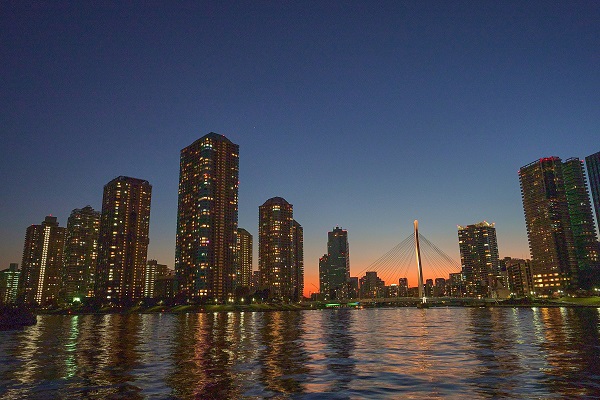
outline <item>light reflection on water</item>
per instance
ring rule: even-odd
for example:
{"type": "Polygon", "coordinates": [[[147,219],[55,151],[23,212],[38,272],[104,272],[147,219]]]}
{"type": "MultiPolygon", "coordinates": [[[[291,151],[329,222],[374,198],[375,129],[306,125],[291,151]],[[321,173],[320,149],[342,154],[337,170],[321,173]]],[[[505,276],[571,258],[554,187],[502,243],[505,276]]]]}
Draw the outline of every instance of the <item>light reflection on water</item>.
{"type": "Polygon", "coordinates": [[[390,308],[354,310],[349,309],[288,312],[241,313],[96,315],[62,316],[39,316],[38,324],[22,331],[0,332],[0,397],[8,399],[35,398],[155,398],[160,399],[323,398],[600,398],[600,311],[596,309],[562,308],[390,308]]]}

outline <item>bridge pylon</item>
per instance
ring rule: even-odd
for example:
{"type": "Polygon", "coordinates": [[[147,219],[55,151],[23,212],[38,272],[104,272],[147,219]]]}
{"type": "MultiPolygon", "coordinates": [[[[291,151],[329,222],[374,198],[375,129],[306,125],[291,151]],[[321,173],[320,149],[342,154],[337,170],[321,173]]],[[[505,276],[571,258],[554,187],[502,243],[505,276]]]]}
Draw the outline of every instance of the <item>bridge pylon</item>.
{"type": "Polygon", "coordinates": [[[422,300],[422,303],[426,303],[426,299],[423,282],[423,275],[421,258],[419,240],[418,224],[418,220],[414,220],[414,230],[415,248],[416,258],[418,273],[418,288],[419,296],[422,300]]]}

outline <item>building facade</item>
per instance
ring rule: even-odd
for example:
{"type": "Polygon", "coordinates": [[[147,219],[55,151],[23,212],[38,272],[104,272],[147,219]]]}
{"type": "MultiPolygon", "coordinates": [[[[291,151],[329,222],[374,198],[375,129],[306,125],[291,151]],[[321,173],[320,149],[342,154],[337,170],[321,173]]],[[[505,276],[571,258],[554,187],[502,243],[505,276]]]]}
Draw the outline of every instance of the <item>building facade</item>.
{"type": "Polygon", "coordinates": [[[600,152],[598,152],[593,154],[586,157],[585,161],[587,169],[590,187],[591,196],[593,200],[594,209],[596,215],[597,227],[600,228],[600,152]]]}
{"type": "Polygon", "coordinates": [[[531,255],[533,283],[536,294],[541,295],[550,295],[564,291],[575,291],[577,287],[577,263],[575,255],[573,236],[570,223],[569,212],[562,169],[562,160],[557,157],[547,157],[535,161],[521,168],[519,174],[523,206],[531,255]]]}
{"type": "Polygon", "coordinates": [[[459,247],[464,278],[468,297],[491,297],[490,289],[493,284],[492,278],[499,269],[499,259],[495,225],[484,221],[479,223],[465,226],[458,226],[459,247]]]}
{"type": "Polygon", "coordinates": [[[293,220],[292,227],[293,248],[294,258],[294,280],[293,284],[295,288],[295,296],[297,302],[303,299],[304,289],[304,263],[303,240],[303,227],[295,220],[293,220]]]}
{"type": "Polygon", "coordinates": [[[327,247],[328,253],[321,258],[319,262],[320,290],[326,300],[333,299],[344,299],[348,298],[348,284],[350,276],[349,247],[347,231],[339,227],[335,227],[332,231],[328,232],[328,238],[327,247]]]}
{"type": "Polygon", "coordinates": [[[600,266],[598,258],[598,243],[590,199],[584,169],[583,161],[577,158],[570,158],[565,161],[562,166],[565,191],[569,214],[570,225],[572,233],[577,267],[577,278],[578,288],[591,291],[595,286],[600,284],[600,266]]]}
{"type": "Polygon", "coordinates": [[[98,247],[98,256],[95,297],[105,303],[127,305],[144,298],[144,280],[149,240],[149,228],[152,186],[147,181],[131,177],[119,176],[108,183],[104,188],[98,247]]]}
{"type": "Polygon", "coordinates": [[[71,213],[67,223],[67,230],[64,254],[64,268],[63,282],[65,295],[68,302],[72,302],[75,298],[81,300],[84,298],[94,296],[95,277],[97,264],[99,230],[100,224],[100,212],[96,211],[89,205],[80,209],[74,209],[71,213]]]}
{"type": "Polygon", "coordinates": [[[253,237],[246,229],[238,228],[237,231],[236,243],[237,284],[238,286],[250,288],[252,285],[252,266],[253,258],[252,254],[253,248],[253,237]]]}
{"type": "Polygon", "coordinates": [[[157,279],[164,276],[169,275],[169,271],[167,265],[163,264],[159,264],[157,260],[148,260],[146,265],[144,277],[144,298],[153,298],[157,297],[155,294],[155,288],[157,279]]]}
{"type": "Polygon", "coordinates": [[[20,274],[20,271],[17,263],[10,263],[9,268],[4,270],[0,271],[0,304],[8,304],[15,303],[17,299],[18,286],[20,274]]]}
{"type": "Polygon", "coordinates": [[[233,298],[235,287],[238,209],[239,146],[222,135],[211,132],[181,150],[178,203],[175,267],[176,279],[180,296],[189,301],[209,301],[224,302],[233,298]]]}
{"type": "Polygon", "coordinates": [[[66,233],[66,229],[58,226],[57,217],[47,216],[41,225],[32,225],[27,228],[23,254],[21,275],[19,285],[19,300],[27,304],[50,305],[58,303],[62,285],[63,261],[63,255],[66,233]]]}
{"type": "Polygon", "coordinates": [[[302,227],[293,220],[293,206],[281,197],[275,197],[268,200],[259,207],[259,265],[261,288],[269,291],[268,298],[277,299],[283,301],[297,301],[301,300],[303,282],[302,227]]]}
{"type": "Polygon", "coordinates": [[[369,271],[359,280],[360,290],[360,298],[380,298],[384,296],[385,289],[385,282],[381,280],[378,276],[376,271],[369,271]]]}
{"type": "Polygon", "coordinates": [[[516,258],[505,257],[503,261],[506,267],[509,289],[514,296],[521,297],[531,296],[534,294],[533,281],[531,270],[531,264],[529,260],[518,259],[516,258]]]}

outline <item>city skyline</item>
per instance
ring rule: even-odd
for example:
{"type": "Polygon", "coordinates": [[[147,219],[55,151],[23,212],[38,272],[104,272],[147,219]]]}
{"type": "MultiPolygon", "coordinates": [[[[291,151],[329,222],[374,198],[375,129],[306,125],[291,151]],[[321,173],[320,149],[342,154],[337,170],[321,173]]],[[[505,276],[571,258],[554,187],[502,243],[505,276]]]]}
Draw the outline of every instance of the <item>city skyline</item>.
{"type": "MultiPolygon", "coordinates": [[[[165,10],[97,7],[6,6],[12,11],[2,14],[3,53],[7,61],[0,69],[2,87],[0,114],[6,140],[1,159],[3,223],[0,229],[0,269],[22,259],[24,229],[49,214],[56,215],[64,227],[71,210],[86,204],[101,209],[101,185],[119,175],[137,176],[154,184],[148,257],[174,268],[177,203],[178,150],[212,130],[224,134],[240,146],[239,225],[258,238],[257,207],[273,193],[295,205],[294,215],[304,228],[305,294],[318,282],[318,262],[327,232],[338,224],[349,230],[353,249],[352,272],[361,271],[412,231],[412,220],[419,219],[423,233],[457,261],[456,226],[486,220],[496,223],[500,257],[530,258],[517,171],[532,160],[545,157],[584,158],[598,151],[600,79],[597,73],[599,40],[598,7],[592,3],[481,4],[382,3],[376,9],[365,3],[323,6],[253,4],[224,6],[217,4],[165,10]],[[104,144],[122,141],[121,147],[104,144]],[[142,151],[128,152],[135,145],[142,151]]],[[[255,245],[254,270],[258,259],[255,245]]]]}

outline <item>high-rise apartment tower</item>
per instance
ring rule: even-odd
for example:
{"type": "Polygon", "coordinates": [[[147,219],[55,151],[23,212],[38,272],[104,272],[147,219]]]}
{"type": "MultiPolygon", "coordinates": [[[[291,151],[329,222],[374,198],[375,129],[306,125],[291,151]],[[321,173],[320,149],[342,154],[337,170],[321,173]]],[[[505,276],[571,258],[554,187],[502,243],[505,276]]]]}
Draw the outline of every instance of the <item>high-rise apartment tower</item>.
{"type": "Polygon", "coordinates": [[[100,223],[100,212],[96,211],[89,205],[80,209],[73,209],[67,223],[67,230],[64,254],[64,265],[63,284],[67,301],[72,301],[75,299],[82,299],[86,297],[93,297],[94,293],[95,277],[97,263],[99,231],[100,223]]]}
{"type": "Polygon", "coordinates": [[[275,197],[268,200],[259,207],[259,269],[261,276],[261,289],[269,289],[269,297],[279,299],[283,301],[299,301],[302,295],[303,281],[302,228],[293,218],[293,206],[281,197],[275,197]]]}
{"type": "Polygon", "coordinates": [[[58,226],[57,217],[47,216],[41,225],[32,225],[27,228],[22,261],[22,270],[19,285],[19,300],[29,304],[49,305],[57,303],[62,285],[63,261],[63,253],[65,241],[66,229],[58,226]]]}
{"type": "Polygon", "coordinates": [[[577,158],[570,158],[565,161],[562,166],[566,197],[568,206],[570,225],[573,236],[575,255],[578,267],[577,270],[577,277],[578,287],[585,290],[591,290],[598,284],[600,284],[600,275],[598,259],[598,244],[592,209],[590,201],[584,169],[583,161],[577,158]]]}
{"type": "Polygon", "coordinates": [[[465,226],[458,226],[459,247],[463,272],[466,282],[467,295],[475,297],[479,296],[484,297],[490,297],[493,283],[492,279],[499,269],[499,259],[495,225],[484,221],[479,223],[465,226]]]}
{"type": "Polygon", "coordinates": [[[98,255],[95,297],[104,302],[126,305],[143,298],[144,292],[144,278],[149,240],[149,225],[152,187],[148,181],[124,176],[119,176],[105,185],[104,189],[98,248],[98,255]]]}
{"type": "Polygon", "coordinates": [[[577,265],[574,244],[569,215],[569,210],[564,182],[561,159],[557,157],[547,157],[535,161],[521,168],[519,174],[522,198],[532,262],[531,268],[534,288],[537,295],[548,295],[561,291],[573,291],[577,289],[577,265]]]}
{"type": "Polygon", "coordinates": [[[235,252],[237,247],[236,238],[238,219],[238,198],[239,146],[222,135],[211,132],[181,150],[177,224],[175,272],[180,295],[189,300],[202,301],[212,300],[223,302],[233,298],[235,290],[236,268],[235,252]]]}
{"type": "Polygon", "coordinates": [[[237,258],[237,285],[250,288],[252,284],[252,264],[253,236],[246,230],[238,227],[237,232],[236,260],[237,258]]]}
{"type": "Polygon", "coordinates": [[[348,235],[346,230],[336,226],[332,231],[328,232],[328,240],[327,247],[328,253],[321,258],[319,264],[320,290],[325,299],[344,299],[348,298],[348,283],[350,276],[349,251],[348,235]]]}

